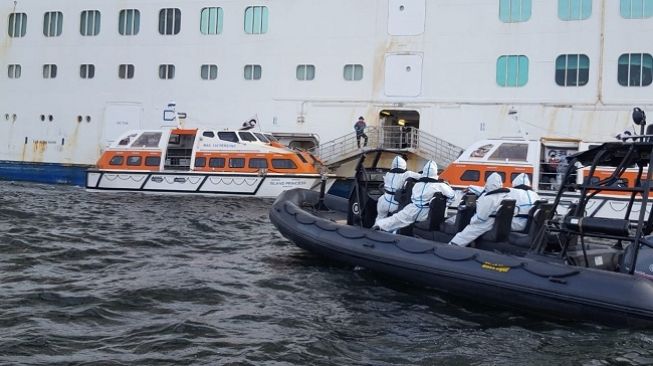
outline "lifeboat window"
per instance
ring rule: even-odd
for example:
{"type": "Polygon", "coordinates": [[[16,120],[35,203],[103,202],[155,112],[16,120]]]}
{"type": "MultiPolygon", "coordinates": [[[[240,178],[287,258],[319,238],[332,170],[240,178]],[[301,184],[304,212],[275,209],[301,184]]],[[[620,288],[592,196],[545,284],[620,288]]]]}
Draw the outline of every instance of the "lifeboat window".
{"type": "Polygon", "coordinates": [[[480,147],[473,151],[470,155],[471,158],[482,158],[492,149],[494,145],[492,144],[487,144],[480,147]]]}
{"type": "Polygon", "coordinates": [[[254,133],[254,134],[260,141],[268,143],[270,141],[265,137],[266,136],[260,133],[254,133]]]}
{"type": "Polygon", "coordinates": [[[301,153],[296,153],[296,154],[303,163],[308,163],[306,159],[305,159],[301,153]]]}
{"type": "Polygon", "coordinates": [[[129,156],[127,159],[127,165],[130,166],[140,166],[142,162],[142,158],[139,156],[129,156]]]}
{"type": "Polygon", "coordinates": [[[122,156],[113,156],[110,161],[109,164],[115,166],[122,165],[124,161],[124,157],[122,156]]]}
{"type": "Polygon", "coordinates": [[[292,160],[288,159],[272,159],[272,164],[273,168],[278,169],[296,169],[297,167],[295,163],[292,160]]]}
{"type": "Polygon", "coordinates": [[[503,143],[492,154],[489,159],[492,160],[499,160],[522,161],[527,161],[528,146],[527,144],[519,143],[503,143]]]}
{"type": "Polygon", "coordinates": [[[212,131],[204,131],[202,135],[205,137],[207,137],[214,138],[215,136],[214,132],[212,131]]]}
{"type": "Polygon", "coordinates": [[[161,132],[145,132],[140,135],[132,145],[132,147],[158,147],[162,134],[161,132]]]}
{"type": "Polygon", "coordinates": [[[266,159],[264,158],[250,158],[248,163],[248,167],[251,168],[258,168],[256,169],[264,168],[268,168],[268,164],[266,159]]]}
{"type": "Polygon", "coordinates": [[[249,132],[239,132],[238,134],[241,140],[250,142],[253,141],[257,141],[255,137],[249,132]]]}
{"type": "Polygon", "coordinates": [[[119,143],[120,146],[124,146],[129,145],[129,143],[132,141],[130,140],[136,136],[136,134],[132,134],[120,140],[119,143]]]}
{"type": "Polygon", "coordinates": [[[225,164],[225,158],[210,158],[209,163],[209,167],[216,168],[224,168],[225,164]]]}
{"type": "Polygon", "coordinates": [[[461,181],[465,181],[478,182],[480,179],[480,171],[478,170],[467,170],[461,175],[460,179],[461,181]]]}
{"type": "Polygon", "coordinates": [[[486,182],[488,178],[491,174],[496,173],[499,175],[500,175],[502,182],[505,183],[506,174],[505,172],[497,171],[486,171],[485,174],[485,180],[486,182]]]}
{"type": "MultiPolygon", "coordinates": [[[[593,185],[598,185],[598,184],[600,180],[598,177],[595,176],[590,179],[589,180],[589,185],[595,186],[593,185]]],[[[584,184],[588,184],[588,177],[585,177],[584,180],[584,184]]]]}
{"type": "Polygon", "coordinates": [[[622,188],[628,187],[629,185],[629,180],[626,178],[618,178],[612,185],[612,186],[622,188]]]}
{"type": "Polygon", "coordinates": [[[145,159],[145,165],[148,166],[159,166],[161,161],[161,158],[158,156],[147,156],[145,159]]]}
{"type": "MultiPolygon", "coordinates": [[[[511,178],[510,176],[511,182],[520,174],[522,173],[511,173],[511,178]]],[[[526,173],[528,177],[532,184],[533,179],[532,181],[532,174],[530,173],[526,173]]]]}
{"type": "Polygon", "coordinates": [[[245,159],[243,158],[230,158],[229,161],[229,167],[232,168],[243,168],[245,165],[245,159]]]}
{"type": "Polygon", "coordinates": [[[206,158],[204,157],[197,157],[195,160],[195,167],[205,167],[206,165],[206,158]]]}
{"type": "Polygon", "coordinates": [[[218,132],[218,137],[220,140],[232,142],[239,142],[238,138],[235,132],[218,132]]]}

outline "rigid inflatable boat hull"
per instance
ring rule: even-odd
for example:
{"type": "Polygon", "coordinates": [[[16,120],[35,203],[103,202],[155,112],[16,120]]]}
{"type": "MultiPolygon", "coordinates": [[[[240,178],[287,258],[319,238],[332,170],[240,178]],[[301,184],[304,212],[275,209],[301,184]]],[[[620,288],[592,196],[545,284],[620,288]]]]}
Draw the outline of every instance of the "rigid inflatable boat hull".
{"type": "Polygon", "coordinates": [[[648,327],[653,325],[653,282],[639,277],[619,273],[547,262],[533,258],[518,257],[468,248],[459,248],[412,237],[400,236],[336,223],[301,208],[306,202],[317,203],[318,193],[298,189],[285,192],[276,200],[270,212],[270,219],[283,235],[300,247],[326,258],[359,266],[400,279],[484,303],[509,307],[542,315],[585,321],[593,321],[623,327],[648,327]]]}

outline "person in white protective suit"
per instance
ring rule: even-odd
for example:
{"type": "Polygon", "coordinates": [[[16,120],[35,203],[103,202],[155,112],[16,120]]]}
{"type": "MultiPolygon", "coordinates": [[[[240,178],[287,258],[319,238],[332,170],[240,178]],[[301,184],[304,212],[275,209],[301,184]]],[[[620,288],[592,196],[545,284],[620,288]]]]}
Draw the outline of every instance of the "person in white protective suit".
{"type": "Polygon", "coordinates": [[[466,246],[492,228],[494,223],[494,218],[490,216],[495,214],[502,200],[507,198],[509,190],[503,189],[501,176],[496,173],[492,173],[487,179],[483,192],[478,199],[476,203],[476,213],[472,218],[467,226],[460,232],[456,234],[449,244],[461,246],[466,246]]]}
{"type": "Polygon", "coordinates": [[[427,220],[429,210],[428,206],[433,197],[436,192],[442,193],[449,201],[453,199],[455,194],[452,188],[446,183],[438,180],[437,165],[434,161],[428,161],[424,166],[421,177],[414,186],[412,191],[411,202],[400,211],[392,216],[377,221],[374,227],[386,231],[393,232],[401,228],[406,227],[416,222],[427,220]]]}
{"type": "Polygon", "coordinates": [[[532,190],[530,180],[527,174],[521,172],[512,182],[512,187],[508,194],[508,198],[516,200],[514,216],[511,225],[511,231],[523,231],[526,227],[529,211],[540,198],[538,194],[532,190]]]}
{"type": "Polygon", "coordinates": [[[396,156],[392,162],[391,169],[384,177],[384,187],[385,193],[378,199],[377,208],[377,215],[376,222],[387,217],[389,213],[393,213],[398,210],[399,204],[395,199],[395,193],[402,188],[406,180],[410,178],[418,179],[422,176],[418,173],[406,170],[406,162],[401,156],[396,156]]]}

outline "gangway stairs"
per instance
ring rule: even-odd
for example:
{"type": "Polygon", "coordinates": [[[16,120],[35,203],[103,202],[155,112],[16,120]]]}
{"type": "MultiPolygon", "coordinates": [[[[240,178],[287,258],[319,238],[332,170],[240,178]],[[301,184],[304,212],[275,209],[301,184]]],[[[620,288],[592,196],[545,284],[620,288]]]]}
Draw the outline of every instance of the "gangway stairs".
{"type": "Polygon", "coordinates": [[[368,137],[368,146],[363,147],[364,139],[360,138],[361,148],[357,144],[356,134],[353,132],[322,144],[310,151],[320,158],[325,165],[333,170],[346,163],[355,159],[363,148],[380,148],[391,149],[417,156],[420,161],[415,163],[422,163],[427,160],[434,160],[440,168],[446,167],[462,153],[463,149],[435,136],[413,127],[389,126],[385,127],[368,127],[365,132],[368,137]]]}

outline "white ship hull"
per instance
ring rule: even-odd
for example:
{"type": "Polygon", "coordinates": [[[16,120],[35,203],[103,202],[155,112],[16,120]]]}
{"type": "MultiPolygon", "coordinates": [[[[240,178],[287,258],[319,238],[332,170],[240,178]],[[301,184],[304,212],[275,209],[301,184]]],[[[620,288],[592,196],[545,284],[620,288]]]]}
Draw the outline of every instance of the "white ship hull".
{"type": "Polygon", "coordinates": [[[165,2],[159,0],[129,1],[72,0],[61,2],[36,0],[0,3],[0,177],[37,179],[23,163],[60,167],[93,165],[107,144],[124,130],[159,128],[163,105],[174,99],[181,111],[190,111],[185,127],[234,127],[256,115],[262,129],[267,131],[317,133],[324,143],[351,131],[354,120],[362,114],[370,126],[396,124],[399,118],[408,118],[407,123],[462,147],[482,138],[520,134],[533,138],[553,135],[604,141],[627,127],[632,106],[651,107],[650,86],[624,87],[617,82],[620,55],[651,52],[641,45],[653,29],[653,19],[624,19],[616,1],[592,0],[588,18],[561,21],[557,1],[531,0],[531,16],[523,22],[505,22],[498,18],[500,1],[456,0],[354,0],[260,1],[269,11],[265,33],[249,34],[243,30],[243,16],[250,2],[238,0],[208,3],[199,0],[165,2]],[[577,53],[589,57],[588,81],[582,86],[560,86],[553,80],[558,56],[577,53]],[[497,84],[497,60],[503,55],[524,55],[529,59],[528,80],[522,87],[506,87],[497,84]],[[225,13],[220,34],[201,34],[201,11],[208,6],[220,7],[225,13]],[[170,8],[180,9],[181,26],[178,34],[159,34],[159,11],[170,8]],[[137,9],[140,13],[139,33],[130,36],[119,34],[119,15],[122,9],[137,9]],[[80,35],[80,12],[90,9],[97,10],[102,17],[98,35],[80,35]],[[63,19],[60,35],[44,36],[44,13],[61,12],[63,19]],[[26,32],[19,38],[8,34],[11,14],[26,14],[26,32]],[[361,80],[344,80],[345,65],[361,65],[361,80]],[[213,81],[201,79],[201,65],[217,65],[217,76],[213,81]],[[260,80],[246,80],[243,73],[247,65],[261,66],[260,80]],[[298,80],[297,69],[301,64],[315,67],[311,80],[298,80]],[[174,79],[160,79],[160,65],[175,65],[174,79]],[[119,78],[119,65],[134,65],[133,79],[119,78]],[[94,78],[80,78],[80,65],[94,65],[94,78]],[[57,65],[57,76],[44,78],[45,65],[57,65]],[[11,65],[21,67],[20,77],[9,73],[11,65]]]}

